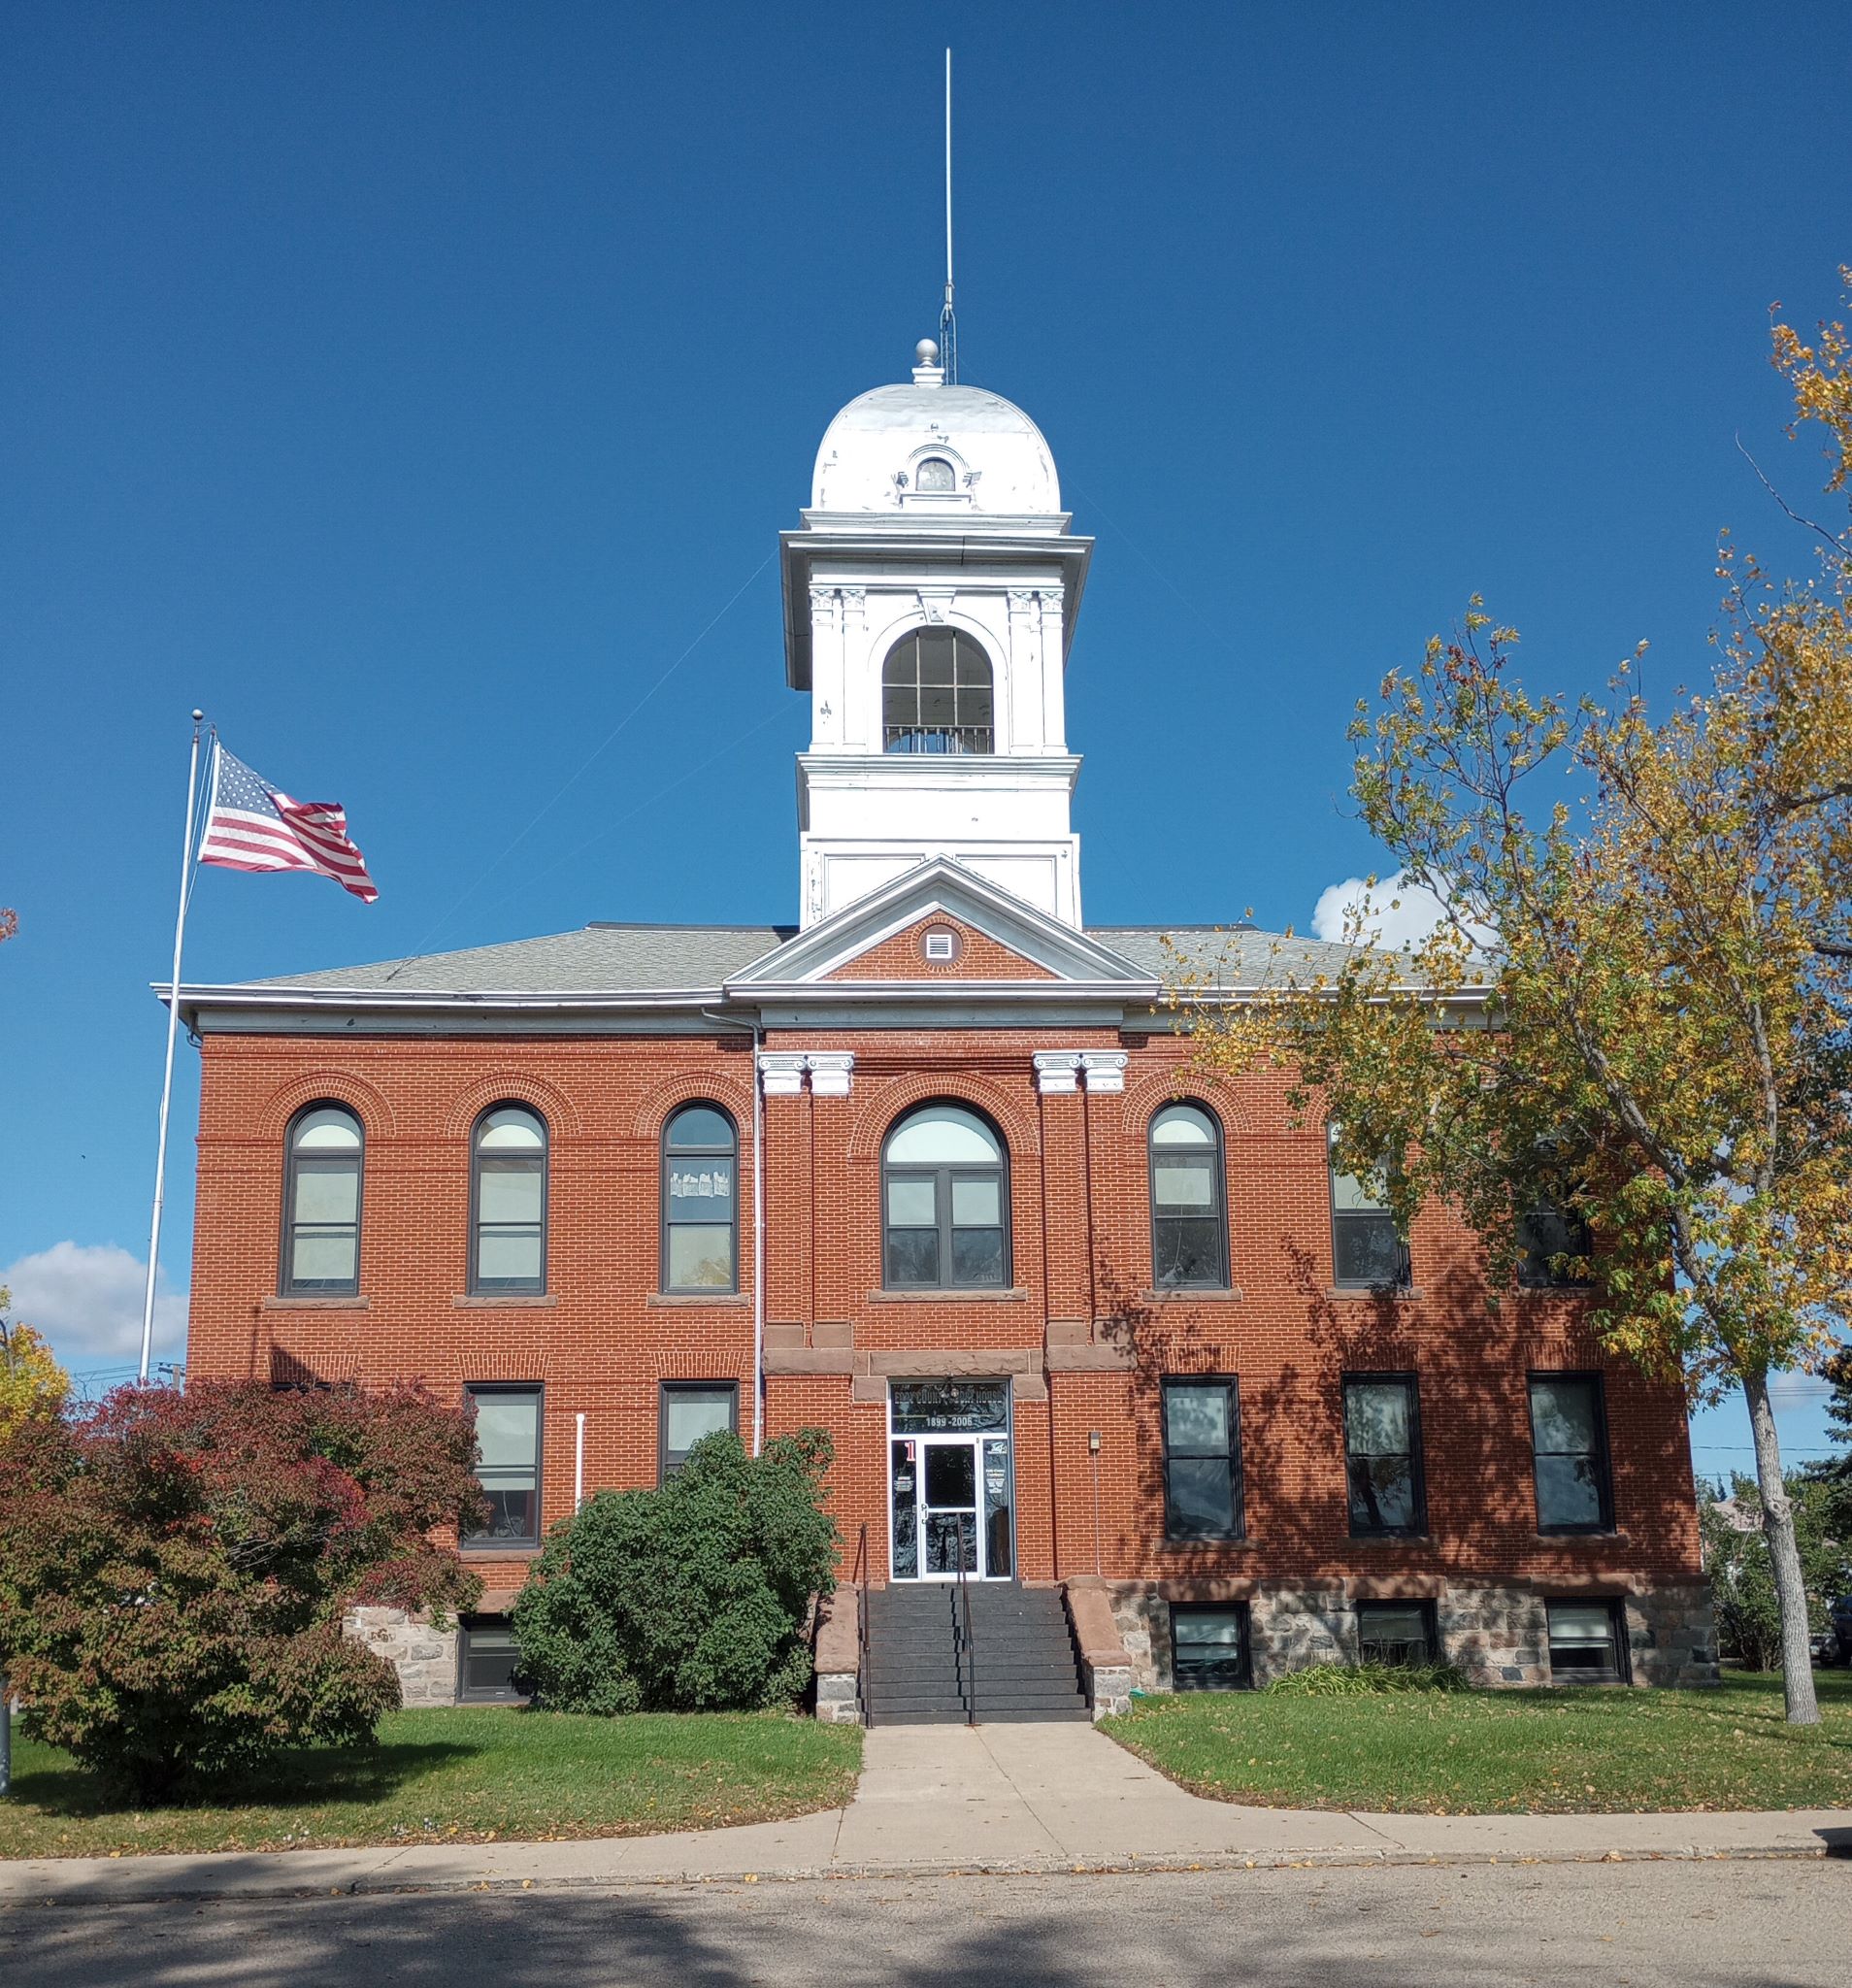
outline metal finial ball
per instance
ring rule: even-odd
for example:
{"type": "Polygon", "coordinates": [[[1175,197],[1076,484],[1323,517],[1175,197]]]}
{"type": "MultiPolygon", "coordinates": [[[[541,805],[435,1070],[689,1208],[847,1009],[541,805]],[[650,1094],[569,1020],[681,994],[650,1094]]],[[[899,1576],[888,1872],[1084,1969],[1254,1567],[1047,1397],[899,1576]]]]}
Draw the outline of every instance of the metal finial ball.
{"type": "Polygon", "coordinates": [[[192,712],[193,721],[197,723],[203,721],[205,713],[202,710],[195,708],[192,712]]]}
{"type": "Polygon", "coordinates": [[[915,363],[921,366],[932,366],[937,364],[939,359],[939,347],[933,339],[922,339],[916,345],[915,363]]]}

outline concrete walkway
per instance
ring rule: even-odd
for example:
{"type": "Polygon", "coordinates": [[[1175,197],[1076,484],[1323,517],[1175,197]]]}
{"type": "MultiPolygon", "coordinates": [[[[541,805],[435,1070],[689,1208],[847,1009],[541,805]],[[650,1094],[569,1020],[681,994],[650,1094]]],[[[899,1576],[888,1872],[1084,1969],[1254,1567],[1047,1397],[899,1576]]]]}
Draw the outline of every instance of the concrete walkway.
{"type": "Polygon", "coordinates": [[[785,1822],[716,1831],[563,1842],[422,1845],[396,1848],[0,1862],[0,1903],[130,1903],[159,1899],[537,1887],[588,1887],[729,1878],[847,1877],[945,1872],[1274,1867],[1283,1865],[1450,1861],[1586,1861],[1607,1859],[1852,1855],[1852,1811],[1571,1816],[1408,1816],[1236,1806],[1188,1795],[1087,1725],[1071,1724],[877,1728],[868,1733],[863,1777],[848,1806],[785,1822]]]}

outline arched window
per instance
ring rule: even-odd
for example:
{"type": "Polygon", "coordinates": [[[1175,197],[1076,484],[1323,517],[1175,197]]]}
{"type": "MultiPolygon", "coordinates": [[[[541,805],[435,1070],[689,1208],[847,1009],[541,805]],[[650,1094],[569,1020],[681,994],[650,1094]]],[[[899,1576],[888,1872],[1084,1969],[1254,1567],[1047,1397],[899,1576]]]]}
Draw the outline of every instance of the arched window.
{"type": "Polygon", "coordinates": [[[889,651],[882,670],[883,748],[889,753],[991,753],[994,749],[993,676],[988,656],[973,639],[945,626],[909,631],[889,651]]]}
{"type": "Polygon", "coordinates": [[[321,1103],[305,1109],[292,1120],[287,1135],[280,1290],[282,1295],[357,1295],[364,1141],[360,1119],[345,1107],[321,1103]]]}
{"type": "Polygon", "coordinates": [[[1228,1249],[1221,1135],[1217,1120],[1201,1106],[1177,1103],[1159,1111],[1150,1122],[1149,1164],[1154,1288],[1189,1286],[1220,1288],[1228,1283],[1228,1249]]]}
{"type": "Polygon", "coordinates": [[[918,461],[913,474],[913,486],[916,494],[956,494],[956,477],[951,463],[943,457],[928,456],[918,461]]]}
{"type": "Polygon", "coordinates": [[[967,1288],[1008,1285],[1009,1275],[1007,1159],[1003,1144],[991,1127],[967,1109],[944,1103],[924,1106],[903,1118],[889,1134],[882,1157],[885,1228],[884,1283],[891,1288],[967,1288]]]}
{"type": "Polygon", "coordinates": [[[533,1110],[505,1104],[489,1110],[477,1121],[472,1145],[472,1240],[470,1288],[476,1294],[539,1293],[546,1289],[546,1267],[547,1142],[546,1124],[533,1110]]]}
{"type": "Polygon", "coordinates": [[[738,1288],[737,1137],[732,1120],[715,1106],[695,1103],[678,1110],[669,1120],[663,1136],[661,1278],[664,1292],[732,1292],[738,1288]]]}

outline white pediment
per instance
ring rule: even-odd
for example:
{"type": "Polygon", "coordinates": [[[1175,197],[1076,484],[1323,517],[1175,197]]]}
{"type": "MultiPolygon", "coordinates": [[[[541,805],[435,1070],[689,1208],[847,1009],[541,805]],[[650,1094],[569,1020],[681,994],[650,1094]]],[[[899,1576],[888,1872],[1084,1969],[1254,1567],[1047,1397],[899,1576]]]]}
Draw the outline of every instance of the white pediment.
{"type": "MultiPolygon", "coordinates": [[[[929,859],[814,924],[794,939],[727,978],[728,991],[819,982],[834,977],[843,984],[854,985],[853,962],[936,912],[954,918],[993,940],[1058,982],[1146,991],[1154,986],[1151,975],[1066,923],[1051,916],[947,856],[929,859]]],[[[971,992],[970,981],[945,980],[932,983],[947,992],[971,992]]]]}

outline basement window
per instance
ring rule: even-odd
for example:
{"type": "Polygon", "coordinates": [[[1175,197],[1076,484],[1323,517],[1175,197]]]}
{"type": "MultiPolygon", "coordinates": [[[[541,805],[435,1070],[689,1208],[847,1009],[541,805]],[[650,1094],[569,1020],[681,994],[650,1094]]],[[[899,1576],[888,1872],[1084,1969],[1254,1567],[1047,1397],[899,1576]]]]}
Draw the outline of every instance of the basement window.
{"type": "Polygon", "coordinates": [[[518,1661],[518,1648],[511,1624],[495,1617],[464,1620],[459,1633],[458,1698],[460,1704],[523,1703],[523,1695],[514,1687],[513,1676],[518,1661]]]}
{"type": "Polygon", "coordinates": [[[1550,1668],[1553,1681],[1565,1684],[1626,1682],[1628,1678],[1626,1639],[1623,1632],[1621,1604],[1614,1600],[1573,1601],[1547,1601],[1550,1668]]]}
{"type": "Polygon", "coordinates": [[[1245,1688],[1251,1681],[1248,1642],[1248,1612],[1245,1604],[1210,1606],[1178,1604],[1171,1607],[1174,1688],[1177,1691],[1219,1691],[1245,1688]]]}

